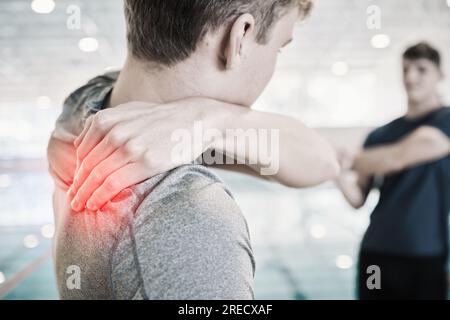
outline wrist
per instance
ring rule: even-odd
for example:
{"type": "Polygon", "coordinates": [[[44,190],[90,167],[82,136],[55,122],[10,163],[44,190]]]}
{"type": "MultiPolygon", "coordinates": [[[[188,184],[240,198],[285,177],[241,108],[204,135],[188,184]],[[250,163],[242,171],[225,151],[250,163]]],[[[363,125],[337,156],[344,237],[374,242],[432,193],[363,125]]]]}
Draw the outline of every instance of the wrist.
{"type": "Polygon", "coordinates": [[[191,101],[195,107],[199,109],[198,121],[202,122],[203,129],[208,131],[208,137],[212,140],[208,147],[221,151],[224,151],[226,141],[227,130],[238,128],[246,128],[242,125],[247,121],[245,117],[252,109],[227,103],[212,99],[204,98],[196,98],[191,101]]]}
{"type": "Polygon", "coordinates": [[[221,120],[228,116],[224,115],[229,111],[224,107],[224,103],[212,99],[199,97],[194,97],[196,98],[191,98],[187,101],[190,112],[193,117],[194,122],[201,122],[204,129],[219,129],[222,133],[224,124],[221,120]]]}
{"type": "Polygon", "coordinates": [[[351,169],[356,172],[360,172],[362,171],[362,167],[364,162],[364,151],[362,151],[356,155],[354,159],[353,164],[351,169]]]}
{"type": "Polygon", "coordinates": [[[227,130],[231,129],[240,128],[245,128],[242,124],[246,122],[244,116],[251,110],[244,107],[215,100],[208,100],[208,106],[205,110],[204,117],[205,126],[209,129],[213,129],[218,130],[225,136],[227,130]]]}

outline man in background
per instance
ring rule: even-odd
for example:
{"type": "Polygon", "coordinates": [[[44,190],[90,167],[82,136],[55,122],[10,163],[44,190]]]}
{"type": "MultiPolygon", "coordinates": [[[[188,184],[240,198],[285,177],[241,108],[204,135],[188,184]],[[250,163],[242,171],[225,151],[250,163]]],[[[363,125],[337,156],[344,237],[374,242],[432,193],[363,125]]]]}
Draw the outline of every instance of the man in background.
{"type": "Polygon", "coordinates": [[[368,137],[361,152],[352,154],[346,151],[341,153],[341,162],[345,170],[338,179],[338,183],[345,197],[353,207],[359,208],[363,206],[370,191],[374,188],[380,188],[380,197],[378,203],[371,216],[371,221],[362,242],[359,260],[359,299],[446,299],[447,293],[448,215],[450,211],[450,108],[443,106],[438,93],[438,86],[443,77],[441,59],[439,52],[426,43],[420,43],[406,50],[403,56],[403,72],[404,84],[408,98],[408,110],[404,116],[372,132],[368,137]],[[369,266],[378,266],[381,271],[381,288],[370,290],[367,283],[369,266]]]}

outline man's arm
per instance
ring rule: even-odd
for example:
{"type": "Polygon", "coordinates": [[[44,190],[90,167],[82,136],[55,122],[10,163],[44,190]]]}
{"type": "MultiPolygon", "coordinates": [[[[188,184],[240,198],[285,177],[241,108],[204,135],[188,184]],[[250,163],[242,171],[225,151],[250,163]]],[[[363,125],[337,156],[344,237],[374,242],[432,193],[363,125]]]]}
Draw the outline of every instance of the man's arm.
{"type": "MultiPolygon", "coordinates": [[[[328,142],[315,131],[305,126],[301,121],[285,116],[246,109],[239,115],[228,105],[223,105],[223,113],[229,115],[224,123],[223,130],[233,129],[244,134],[249,130],[265,132],[269,135],[274,132],[279,135],[277,139],[265,139],[264,136],[259,136],[256,142],[259,151],[266,151],[269,159],[261,159],[260,154],[237,148],[227,148],[234,145],[228,141],[219,141],[219,151],[231,158],[238,159],[246,163],[248,167],[257,172],[261,176],[280,183],[288,187],[299,188],[313,186],[329,180],[336,178],[340,170],[335,151],[328,142]],[[276,168],[273,172],[267,171],[271,174],[262,174],[266,168],[276,168]]],[[[227,140],[234,140],[234,136],[227,136],[227,140]]]]}
{"type": "Polygon", "coordinates": [[[450,154],[450,139],[439,129],[429,126],[423,126],[412,133],[397,143],[366,149],[358,153],[355,157],[353,165],[342,165],[352,170],[345,170],[337,180],[337,184],[344,196],[351,206],[357,209],[363,206],[370,191],[373,181],[374,176],[381,176],[395,173],[422,164],[440,159],[450,154]]]}
{"type": "Polygon", "coordinates": [[[429,126],[424,126],[419,128],[402,140],[397,143],[367,149],[359,153],[356,157],[354,165],[354,169],[361,174],[368,176],[380,175],[380,176],[392,174],[419,165],[438,160],[450,155],[450,139],[439,129],[429,126]]]}
{"type": "Polygon", "coordinates": [[[236,148],[230,149],[222,134],[229,129],[238,129],[244,136],[247,130],[279,130],[279,148],[273,151],[270,139],[257,141],[260,149],[269,150],[272,161],[278,162],[279,170],[273,173],[272,179],[291,187],[304,187],[318,184],[336,177],[339,167],[334,151],[327,141],[295,119],[261,112],[208,99],[193,98],[161,106],[151,106],[133,103],[100,112],[88,124],[76,142],[78,156],[80,165],[70,192],[74,196],[73,209],[77,211],[82,209],[87,205],[94,211],[99,208],[125,188],[141,182],[157,174],[168,171],[181,165],[190,163],[210,148],[214,148],[233,158],[255,163],[257,168],[264,168],[269,165],[257,157],[253,159],[246,149],[236,148]],[[172,152],[176,144],[172,140],[173,133],[179,129],[187,130],[191,137],[196,137],[193,124],[197,121],[202,121],[205,130],[214,129],[221,133],[218,138],[193,147],[194,154],[189,159],[173,159],[172,152]]]}

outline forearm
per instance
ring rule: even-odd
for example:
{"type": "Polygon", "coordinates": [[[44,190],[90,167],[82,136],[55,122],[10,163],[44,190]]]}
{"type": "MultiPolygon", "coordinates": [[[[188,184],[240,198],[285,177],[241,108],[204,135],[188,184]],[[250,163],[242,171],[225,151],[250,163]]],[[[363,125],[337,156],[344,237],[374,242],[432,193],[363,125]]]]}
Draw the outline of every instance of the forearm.
{"type": "Polygon", "coordinates": [[[398,146],[394,145],[388,145],[386,146],[378,147],[361,151],[357,156],[354,163],[354,170],[362,174],[372,176],[382,176],[394,173],[402,170],[404,166],[402,160],[401,150],[398,146]]]}
{"type": "Polygon", "coordinates": [[[418,129],[398,142],[384,145],[361,151],[355,160],[354,169],[363,174],[371,176],[378,175],[387,175],[402,171],[412,167],[420,165],[447,157],[450,153],[450,140],[439,130],[435,128],[425,126],[418,129]]]}
{"type": "Polygon", "coordinates": [[[249,164],[258,169],[261,175],[266,176],[283,184],[292,187],[303,187],[315,185],[335,178],[340,171],[335,152],[331,145],[315,131],[308,128],[300,121],[284,116],[256,111],[246,108],[215,102],[214,122],[225,135],[225,139],[215,144],[215,149],[234,159],[239,159],[241,163],[249,164]]]}

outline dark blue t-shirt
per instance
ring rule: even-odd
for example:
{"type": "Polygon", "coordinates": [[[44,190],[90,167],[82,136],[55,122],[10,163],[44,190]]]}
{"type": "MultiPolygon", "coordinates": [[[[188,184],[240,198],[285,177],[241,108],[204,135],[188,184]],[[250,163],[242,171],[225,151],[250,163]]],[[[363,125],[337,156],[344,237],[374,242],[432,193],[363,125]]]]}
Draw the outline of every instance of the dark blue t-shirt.
{"type": "MultiPolygon", "coordinates": [[[[450,156],[438,161],[431,162],[408,169],[402,172],[383,177],[380,188],[380,197],[379,202],[371,216],[371,222],[362,242],[362,249],[378,252],[410,256],[441,256],[447,253],[448,214],[450,213],[450,156]]],[[[385,126],[378,129],[370,134],[365,144],[365,148],[373,147],[397,142],[422,126],[431,126],[440,130],[450,138],[450,108],[442,108],[419,119],[410,120],[404,117],[398,119],[385,126]]]]}

